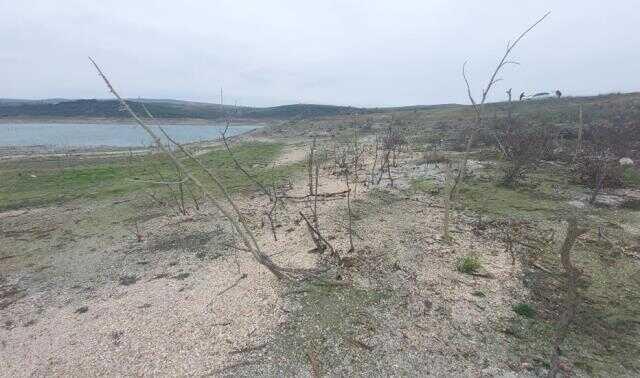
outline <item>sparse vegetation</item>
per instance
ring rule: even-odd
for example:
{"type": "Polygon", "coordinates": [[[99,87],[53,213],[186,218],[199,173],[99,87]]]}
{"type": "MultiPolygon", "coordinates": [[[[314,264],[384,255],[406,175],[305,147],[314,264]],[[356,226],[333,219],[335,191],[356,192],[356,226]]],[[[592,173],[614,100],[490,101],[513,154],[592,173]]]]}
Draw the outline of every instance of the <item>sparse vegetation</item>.
{"type": "Polygon", "coordinates": [[[533,306],[527,303],[520,303],[513,306],[513,311],[517,314],[523,317],[530,318],[534,318],[535,316],[535,310],[533,306]]]}
{"type": "MultiPolygon", "coordinates": [[[[0,309],[8,349],[18,344],[46,351],[47,359],[32,374],[48,374],[53,365],[73,369],[80,365],[57,353],[60,349],[82,361],[89,353],[121,359],[127,371],[149,373],[138,366],[153,357],[172,365],[187,352],[200,369],[182,373],[208,375],[410,376],[415,375],[460,376],[526,375],[633,376],[640,370],[640,279],[640,189],[637,94],[576,98],[557,93],[555,97],[526,96],[520,101],[493,103],[485,101],[509,55],[524,33],[511,44],[476,102],[469,88],[470,107],[451,105],[394,109],[364,109],[308,106],[280,107],[271,113],[281,121],[234,143],[186,146],[173,142],[171,151],[119,152],[0,160],[0,261],[0,309]],[[606,206],[588,206],[598,200],[606,206]],[[212,343],[212,335],[225,342],[212,343]]],[[[207,118],[237,110],[221,103],[219,108],[205,107],[193,112],[207,118]]],[[[146,103],[148,116],[172,117],[170,106],[146,103]]],[[[144,109],[142,103],[132,103],[131,113],[144,109]]],[[[9,356],[15,367],[25,362],[9,356]]],[[[85,371],[99,370],[89,362],[85,371]]]]}
{"type": "Polygon", "coordinates": [[[477,256],[470,255],[459,258],[456,265],[456,268],[459,272],[467,274],[474,274],[479,272],[482,268],[482,264],[480,260],[477,256]]]}

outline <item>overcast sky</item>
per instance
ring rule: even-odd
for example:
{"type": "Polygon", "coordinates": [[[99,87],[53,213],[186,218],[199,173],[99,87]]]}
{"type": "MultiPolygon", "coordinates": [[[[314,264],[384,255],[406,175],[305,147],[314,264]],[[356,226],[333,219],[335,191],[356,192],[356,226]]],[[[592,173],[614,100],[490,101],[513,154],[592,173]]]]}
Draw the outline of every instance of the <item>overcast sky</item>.
{"type": "Polygon", "coordinates": [[[505,88],[513,87],[514,93],[560,90],[569,95],[592,94],[640,90],[640,13],[637,0],[574,0],[552,1],[499,0],[331,1],[241,1],[195,1],[0,0],[0,98],[105,98],[109,96],[87,59],[88,54],[96,59],[122,94],[128,97],[167,98],[218,102],[220,87],[224,88],[226,102],[263,106],[290,103],[318,103],[363,106],[381,106],[467,102],[460,66],[467,58],[473,88],[478,94],[507,43],[548,10],[553,13],[519,44],[512,56],[522,65],[508,67],[492,98],[503,100],[505,88]]]}

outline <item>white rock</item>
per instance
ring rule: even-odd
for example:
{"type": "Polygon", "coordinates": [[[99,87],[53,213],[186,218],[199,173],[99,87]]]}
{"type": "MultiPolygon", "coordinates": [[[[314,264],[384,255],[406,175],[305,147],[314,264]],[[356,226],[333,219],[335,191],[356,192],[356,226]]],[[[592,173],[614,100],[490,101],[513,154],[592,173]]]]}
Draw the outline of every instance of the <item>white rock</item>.
{"type": "Polygon", "coordinates": [[[630,158],[626,157],[619,159],[619,164],[622,166],[629,166],[634,164],[633,160],[630,158]]]}

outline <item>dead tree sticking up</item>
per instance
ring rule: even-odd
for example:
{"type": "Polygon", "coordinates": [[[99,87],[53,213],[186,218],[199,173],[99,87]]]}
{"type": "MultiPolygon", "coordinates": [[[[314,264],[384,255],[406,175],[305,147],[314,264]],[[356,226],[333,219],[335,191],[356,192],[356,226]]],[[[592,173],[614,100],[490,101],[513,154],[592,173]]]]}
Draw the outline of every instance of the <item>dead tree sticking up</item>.
{"type": "Polygon", "coordinates": [[[184,149],[182,145],[170,139],[175,145],[201,168],[206,172],[223,195],[232,208],[232,212],[221,205],[215,197],[205,186],[199,179],[195,177],[176,155],[173,151],[163,144],[159,136],[133,111],[129,105],[117,92],[95,61],[91,58],[89,58],[96,69],[99,75],[105,83],[110,91],[139,126],[151,137],[155,144],[161,151],[167,155],[176,168],[182,171],[185,177],[203,192],[205,196],[224,216],[231,224],[237,233],[239,234],[246,249],[252,254],[256,261],[264,266],[279,279],[293,279],[300,275],[307,275],[312,272],[308,270],[286,268],[279,266],[272,261],[269,256],[262,252],[253,233],[244,219],[244,217],[235,203],[231,198],[226,189],[215,175],[190,153],[184,149]]]}
{"type": "Polygon", "coordinates": [[[568,225],[565,238],[560,250],[561,262],[565,271],[566,281],[566,292],[564,310],[556,326],[553,341],[553,348],[551,362],[551,369],[547,377],[555,378],[560,368],[560,356],[561,352],[560,347],[567,335],[571,324],[575,316],[578,303],[577,282],[581,271],[574,267],[571,261],[571,250],[576,240],[585,230],[578,227],[577,219],[575,217],[568,219],[568,225]]]}
{"type": "MultiPolygon", "coordinates": [[[[505,52],[493,72],[487,85],[482,91],[481,97],[479,103],[475,98],[472,92],[470,83],[466,71],[467,62],[465,61],[462,67],[462,74],[466,87],[468,97],[472,105],[475,115],[474,123],[469,132],[466,142],[465,151],[452,187],[449,192],[447,201],[451,201],[455,199],[461,183],[465,177],[467,164],[471,148],[473,145],[476,135],[482,128],[485,104],[491,90],[496,83],[502,80],[498,76],[505,66],[512,64],[518,65],[520,63],[508,59],[513,50],[524,37],[551,13],[547,12],[531,26],[523,32],[512,42],[508,42],[505,52]]],[[[445,218],[448,220],[450,214],[444,214],[445,218]]],[[[522,101],[522,94],[520,98],[522,101]]]]}

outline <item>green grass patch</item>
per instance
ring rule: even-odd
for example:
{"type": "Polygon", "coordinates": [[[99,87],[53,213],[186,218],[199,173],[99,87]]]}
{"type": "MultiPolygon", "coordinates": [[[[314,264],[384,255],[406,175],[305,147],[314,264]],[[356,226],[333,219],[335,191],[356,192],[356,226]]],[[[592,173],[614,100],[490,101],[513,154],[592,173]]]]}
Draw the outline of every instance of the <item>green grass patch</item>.
{"type": "Polygon", "coordinates": [[[528,188],[509,188],[496,184],[495,182],[474,180],[473,182],[465,183],[461,188],[462,202],[465,209],[488,215],[500,217],[533,218],[547,218],[559,210],[563,210],[566,206],[557,200],[552,199],[549,194],[539,188],[534,189],[528,188]]]}
{"type": "MultiPolygon", "coordinates": [[[[166,157],[155,154],[147,154],[143,156],[83,159],[74,157],[62,158],[24,163],[5,163],[0,166],[0,210],[60,203],[79,198],[100,199],[122,196],[145,188],[162,192],[165,197],[169,196],[167,186],[150,183],[152,181],[178,181],[176,170],[166,157]]],[[[233,146],[234,155],[247,170],[267,185],[278,182],[295,173],[301,167],[300,163],[272,168],[271,163],[283,149],[283,144],[250,142],[233,146]]],[[[237,169],[226,150],[219,148],[198,157],[206,166],[214,172],[230,192],[254,189],[251,181],[237,169]]],[[[182,157],[184,162],[203,183],[213,188],[211,181],[195,164],[182,157]]]]}
{"type": "Polygon", "coordinates": [[[515,313],[521,316],[528,318],[534,318],[536,313],[534,308],[532,305],[525,303],[521,303],[514,305],[512,308],[515,313]]]}
{"type": "Polygon", "coordinates": [[[625,187],[634,188],[640,188],[640,171],[633,166],[627,166],[623,172],[622,180],[625,187]]]}
{"type": "Polygon", "coordinates": [[[478,273],[482,268],[482,264],[479,258],[475,256],[470,255],[459,258],[456,264],[456,268],[459,272],[467,274],[471,274],[478,273]]]}
{"type": "Polygon", "coordinates": [[[410,180],[410,187],[412,191],[418,192],[435,194],[439,193],[439,188],[436,183],[434,179],[420,178],[415,178],[410,180]]]}

